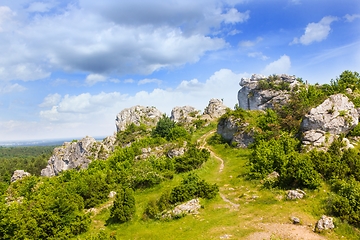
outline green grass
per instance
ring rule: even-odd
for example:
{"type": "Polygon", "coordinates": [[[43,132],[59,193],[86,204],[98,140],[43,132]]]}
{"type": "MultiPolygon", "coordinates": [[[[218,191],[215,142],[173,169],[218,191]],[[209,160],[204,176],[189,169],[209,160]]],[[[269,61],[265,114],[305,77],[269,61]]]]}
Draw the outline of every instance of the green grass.
{"type": "MultiPolygon", "coordinates": [[[[195,172],[202,178],[211,183],[215,183],[219,186],[221,194],[235,204],[239,204],[238,208],[233,207],[219,196],[211,200],[201,200],[202,208],[199,215],[189,215],[177,220],[167,221],[142,220],[142,214],[149,200],[159,198],[163,191],[169,190],[180,183],[183,175],[177,175],[172,179],[150,189],[137,190],[135,194],[137,210],[133,220],[129,223],[104,226],[110,215],[110,209],[103,209],[100,213],[93,217],[91,228],[86,234],[81,235],[76,239],[89,239],[102,231],[109,235],[113,235],[120,239],[218,239],[226,234],[231,235],[231,239],[244,239],[253,233],[262,231],[261,224],[290,224],[292,215],[300,218],[302,225],[310,229],[325,211],[323,207],[329,188],[325,183],[320,190],[307,191],[307,198],[295,201],[285,201],[285,191],[277,189],[264,189],[259,180],[250,180],[246,179],[247,168],[246,164],[251,152],[246,149],[234,149],[224,144],[214,145],[209,148],[224,160],[224,170],[219,174],[220,161],[213,157],[195,172]]],[[[359,231],[335,218],[336,230],[320,234],[327,239],[360,239],[359,231]]],[[[214,129],[214,124],[193,134],[195,139],[214,129]]],[[[270,239],[286,239],[272,232],[270,239]]]]}

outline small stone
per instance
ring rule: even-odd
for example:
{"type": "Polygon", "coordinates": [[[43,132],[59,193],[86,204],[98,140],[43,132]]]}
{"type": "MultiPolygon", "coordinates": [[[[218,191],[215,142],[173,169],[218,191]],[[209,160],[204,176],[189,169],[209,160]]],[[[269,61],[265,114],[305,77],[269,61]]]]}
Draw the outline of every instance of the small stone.
{"type": "Polygon", "coordinates": [[[296,217],[292,216],[294,217],[291,217],[291,219],[294,225],[295,224],[299,224],[300,223],[300,219],[296,217]]]}

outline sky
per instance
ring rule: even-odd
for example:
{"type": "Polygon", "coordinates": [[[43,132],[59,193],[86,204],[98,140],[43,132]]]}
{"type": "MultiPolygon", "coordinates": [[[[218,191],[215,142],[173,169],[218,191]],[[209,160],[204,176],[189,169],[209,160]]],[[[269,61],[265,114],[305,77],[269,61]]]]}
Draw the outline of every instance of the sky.
{"type": "Polygon", "coordinates": [[[203,111],[211,98],[223,99],[224,104],[232,109],[237,102],[237,93],[240,88],[239,83],[242,77],[249,77],[254,73],[267,75],[287,73],[312,83],[328,83],[346,70],[360,72],[360,1],[356,0],[169,0],[101,0],[46,0],[42,1],[20,0],[0,0],[0,141],[70,138],[78,139],[87,136],[110,136],[116,131],[115,122],[116,115],[122,110],[136,105],[154,106],[169,116],[173,107],[189,105],[203,111]]]}

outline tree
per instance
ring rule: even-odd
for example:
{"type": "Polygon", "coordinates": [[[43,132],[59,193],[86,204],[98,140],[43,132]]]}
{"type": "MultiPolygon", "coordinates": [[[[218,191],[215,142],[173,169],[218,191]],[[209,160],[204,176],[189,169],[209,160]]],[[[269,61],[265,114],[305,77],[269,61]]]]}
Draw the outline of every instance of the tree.
{"type": "Polygon", "coordinates": [[[129,188],[124,188],[126,189],[120,189],[116,195],[116,197],[112,208],[111,209],[110,218],[112,222],[123,223],[131,220],[134,214],[136,209],[135,205],[135,201],[134,194],[133,190],[129,188]]]}
{"type": "Polygon", "coordinates": [[[171,128],[172,130],[175,126],[175,122],[173,121],[168,117],[164,114],[160,120],[158,122],[155,128],[153,129],[152,134],[153,137],[161,137],[165,138],[169,135],[171,128]]]}

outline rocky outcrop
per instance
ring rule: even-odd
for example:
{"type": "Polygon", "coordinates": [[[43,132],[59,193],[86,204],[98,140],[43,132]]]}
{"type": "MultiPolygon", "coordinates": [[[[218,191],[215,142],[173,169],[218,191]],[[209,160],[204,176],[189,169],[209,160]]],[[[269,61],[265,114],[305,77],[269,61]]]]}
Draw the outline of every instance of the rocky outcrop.
{"type": "Polygon", "coordinates": [[[337,94],[331,96],[317,107],[312,109],[304,118],[301,124],[301,129],[303,132],[302,144],[310,148],[316,147],[322,149],[326,149],[339,134],[346,134],[355,127],[357,126],[358,122],[359,114],[353,103],[349,101],[348,97],[342,94],[337,94]]]}
{"type": "Polygon", "coordinates": [[[110,147],[110,143],[115,140],[111,138],[106,138],[105,145],[101,142],[97,142],[94,138],[88,136],[78,141],[66,142],[60,147],[55,148],[52,155],[49,160],[46,168],[42,169],[41,174],[43,176],[51,177],[59,174],[60,172],[71,169],[82,169],[87,168],[92,159],[99,159],[106,158],[111,150],[110,147]]]}
{"type": "Polygon", "coordinates": [[[160,118],[162,117],[163,113],[160,112],[157,108],[153,107],[146,107],[137,105],[133,107],[122,110],[116,117],[116,123],[117,131],[124,131],[129,124],[133,123],[138,126],[142,123],[149,126],[155,126],[160,118]]]}
{"type": "Polygon", "coordinates": [[[232,116],[220,120],[217,127],[217,133],[221,135],[223,139],[238,147],[245,148],[249,146],[250,144],[254,142],[254,140],[255,130],[251,128],[250,129],[248,128],[249,124],[245,122],[246,123],[240,123],[242,122],[238,119],[237,119],[232,116]]]}
{"type": "Polygon", "coordinates": [[[221,117],[225,112],[226,114],[226,110],[228,107],[224,105],[222,100],[216,99],[211,99],[209,102],[208,106],[205,109],[202,118],[205,119],[213,119],[221,117]]]}
{"type": "Polygon", "coordinates": [[[185,124],[191,123],[194,119],[197,119],[197,117],[200,117],[199,111],[194,108],[195,107],[188,106],[185,106],[181,107],[175,107],[172,109],[170,119],[176,123],[180,123],[185,124]]]}
{"type": "Polygon", "coordinates": [[[290,76],[285,74],[279,75],[275,75],[267,77],[262,75],[254,74],[249,78],[242,78],[240,82],[240,86],[242,87],[238,92],[238,104],[240,108],[248,110],[264,110],[268,108],[274,108],[275,105],[284,105],[288,101],[290,96],[289,91],[295,86],[301,84],[296,80],[295,76],[290,76]],[[278,86],[275,89],[274,86],[278,86]]]}
{"type": "Polygon", "coordinates": [[[286,196],[288,200],[302,199],[305,195],[306,197],[306,193],[302,190],[298,189],[294,190],[291,190],[287,191],[287,196],[286,196]]]}
{"type": "Polygon", "coordinates": [[[334,229],[335,227],[333,222],[333,218],[331,217],[329,217],[325,215],[323,215],[318,222],[317,222],[315,227],[316,231],[320,232],[324,230],[334,229]]]}
{"type": "Polygon", "coordinates": [[[179,148],[175,148],[171,149],[167,152],[167,156],[170,158],[178,157],[184,155],[185,151],[185,148],[183,147],[179,148]]]}
{"type": "Polygon", "coordinates": [[[12,176],[10,181],[13,182],[14,182],[28,176],[32,176],[31,175],[30,173],[26,172],[23,170],[15,170],[12,176]]]}
{"type": "Polygon", "coordinates": [[[162,215],[162,218],[165,219],[169,219],[181,217],[188,214],[198,214],[198,211],[201,207],[199,200],[200,199],[193,199],[185,203],[181,204],[177,206],[172,210],[169,211],[162,215]]]}

